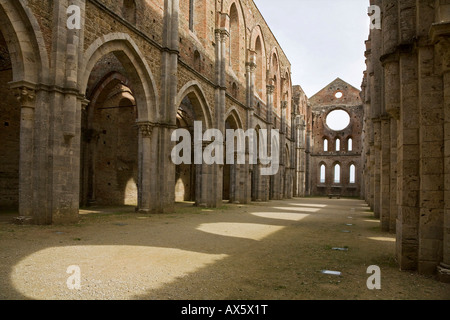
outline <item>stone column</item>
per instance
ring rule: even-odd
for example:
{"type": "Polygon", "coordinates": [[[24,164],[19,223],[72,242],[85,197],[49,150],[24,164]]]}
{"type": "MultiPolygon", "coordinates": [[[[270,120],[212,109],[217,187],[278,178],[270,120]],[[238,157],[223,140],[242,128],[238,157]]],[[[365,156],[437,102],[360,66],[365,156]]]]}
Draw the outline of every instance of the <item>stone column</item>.
{"type": "Polygon", "coordinates": [[[442,229],[443,233],[443,239],[442,246],[443,246],[441,262],[437,269],[439,278],[441,281],[450,283],[450,64],[449,66],[450,57],[450,4],[444,7],[446,14],[440,13],[439,22],[433,25],[431,31],[431,37],[436,48],[436,52],[442,69],[443,99],[443,142],[444,148],[443,152],[444,170],[444,179],[443,183],[444,197],[444,204],[443,225],[442,229]]]}
{"type": "Polygon", "coordinates": [[[286,121],[287,123],[287,113],[286,115],[288,103],[287,101],[281,101],[281,110],[280,133],[280,144],[279,149],[280,155],[280,169],[278,175],[279,175],[278,184],[279,182],[278,191],[279,189],[278,195],[278,199],[286,198],[287,191],[285,187],[286,185],[286,180],[288,176],[289,167],[287,166],[288,162],[286,151],[286,143],[287,129],[286,131],[287,126],[286,121]]]}
{"type": "Polygon", "coordinates": [[[179,0],[164,0],[163,35],[163,44],[161,62],[161,90],[160,95],[161,99],[158,119],[153,120],[158,124],[153,128],[152,139],[152,162],[156,164],[158,173],[155,179],[152,179],[152,187],[155,191],[152,195],[153,210],[161,213],[172,212],[175,200],[175,166],[171,159],[171,152],[174,144],[171,140],[172,131],[177,128],[176,123],[176,119],[178,107],[175,103],[178,87],[179,32],[179,0]]]}
{"type": "Polygon", "coordinates": [[[397,255],[401,270],[417,270],[419,239],[418,241],[419,223],[420,172],[419,151],[419,131],[420,127],[418,85],[418,63],[417,54],[413,51],[416,32],[416,1],[409,0],[399,2],[399,41],[402,45],[398,47],[399,52],[400,88],[400,121],[398,127],[398,200],[399,208],[397,222],[397,255]]]}
{"type": "MultiPolygon", "coordinates": [[[[441,281],[450,282],[450,68],[447,68],[443,76],[444,84],[444,108],[445,112],[444,119],[445,122],[444,127],[444,133],[445,139],[444,143],[445,147],[444,152],[444,192],[445,206],[444,213],[443,236],[443,260],[438,269],[441,281]]],[[[446,57],[446,61],[450,61],[450,41],[447,41],[446,57]]]]}
{"type": "MultiPolygon", "coordinates": [[[[441,260],[442,250],[442,229],[444,214],[444,171],[443,130],[444,121],[443,98],[441,94],[443,90],[442,83],[442,76],[434,74],[435,67],[434,46],[420,46],[418,50],[418,75],[420,130],[419,138],[420,148],[420,199],[418,268],[420,274],[433,274],[441,260]]],[[[427,10],[422,8],[420,15],[425,15],[427,10]]],[[[418,19],[419,23],[425,19],[423,17],[418,19]]]]}
{"type": "Polygon", "coordinates": [[[275,86],[271,84],[270,84],[266,86],[267,107],[267,111],[268,113],[267,118],[267,122],[271,125],[273,125],[273,121],[274,117],[273,113],[274,103],[274,94],[275,86]]]}
{"type": "Polygon", "coordinates": [[[374,142],[373,146],[371,149],[373,153],[373,209],[375,218],[379,219],[381,216],[381,210],[380,206],[381,202],[381,118],[375,118],[371,120],[373,124],[374,142]]]}
{"type": "MultiPolygon", "coordinates": [[[[225,131],[226,93],[227,89],[226,84],[226,56],[227,42],[229,37],[228,26],[228,15],[222,13],[221,17],[224,21],[221,28],[216,29],[215,33],[216,61],[216,81],[217,85],[215,91],[215,128],[224,133],[225,131]]],[[[205,200],[206,205],[209,207],[217,207],[222,205],[223,195],[223,166],[215,164],[210,166],[202,168],[203,174],[208,174],[209,180],[202,179],[209,187],[209,196],[207,201],[205,200]]]]}
{"type": "Polygon", "coordinates": [[[25,83],[13,84],[12,88],[18,101],[20,102],[21,108],[20,133],[20,150],[19,173],[19,209],[20,219],[31,221],[33,217],[33,159],[34,121],[36,94],[33,86],[25,83]]]}
{"type": "Polygon", "coordinates": [[[390,122],[391,127],[390,130],[391,139],[390,144],[390,158],[391,156],[390,163],[390,213],[389,232],[396,232],[396,224],[398,211],[397,198],[397,125],[398,121],[392,118],[390,122]]]}
{"type": "Polygon", "coordinates": [[[139,172],[138,177],[138,204],[137,211],[144,213],[148,213],[152,211],[152,194],[156,191],[151,189],[151,181],[155,178],[152,168],[152,161],[151,157],[152,151],[152,134],[154,125],[149,122],[139,122],[137,124],[139,133],[139,139],[138,137],[139,145],[138,158],[139,164],[138,168],[139,172]]]}
{"type": "MultiPolygon", "coordinates": [[[[255,129],[256,124],[254,115],[255,115],[254,101],[255,91],[255,72],[257,68],[256,59],[256,52],[249,50],[249,60],[246,64],[247,96],[247,129],[255,129]]],[[[242,199],[243,203],[250,203],[252,199],[251,191],[253,166],[256,166],[250,164],[249,151],[250,150],[246,150],[246,164],[242,167],[240,171],[242,175],[240,183],[242,183],[241,189],[243,189],[242,199]]]]}
{"type": "MultiPolygon", "coordinates": [[[[389,141],[383,140],[383,148],[387,144],[390,149],[383,152],[385,163],[389,162],[389,168],[383,168],[384,173],[382,177],[383,183],[387,185],[386,179],[389,178],[389,216],[389,220],[385,222],[383,229],[387,231],[395,232],[398,207],[397,205],[397,123],[400,117],[400,84],[399,61],[399,53],[397,48],[399,35],[398,22],[399,9],[397,0],[382,0],[383,11],[382,31],[383,35],[383,54],[380,60],[384,68],[384,110],[390,117],[389,125],[390,125],[389,133],[390,137],[389,141]],[[386,176],[387,170],[389,170],[388,176],[386,176]],[[389,152],[389,159],[386,158],[389,152]]],[[[387,127],[383,134],[388,135],[387,127]]],[[[385,200],[381,205],[385,207],[385,200]]],[[[388,198],[384,197],[387,202],[388,198]]]]}
{"type": "Polygon", "coordinates": [[[381,160],[380,189],[381,193],[380,202],[380,214],[382,230],[385,231],[390,231],[390,175],[391,164],[390,166],[391,157],[390,159],[391,139],[391,132],[390,119],[387,117],[383,117],[381,121],[381,160]]]}

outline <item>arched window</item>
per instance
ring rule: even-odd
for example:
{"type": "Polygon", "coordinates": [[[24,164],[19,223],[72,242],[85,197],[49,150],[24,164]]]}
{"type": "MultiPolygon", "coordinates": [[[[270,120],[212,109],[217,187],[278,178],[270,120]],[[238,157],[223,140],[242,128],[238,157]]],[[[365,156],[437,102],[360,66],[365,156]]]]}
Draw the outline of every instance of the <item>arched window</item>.
{"type": "Polygon", "coordinates": [[[355,184],[356,182],[356,166],[352,164],[350,167],[350,176],[349,183],[351,184],[355,184]]]}
{"type": "Polygon", "coordinates": [[[136,5],[135,0],[123,0],[123,18],[129,22],[135,24],[136,22],[136,5]]]}
{"type": "Polygon", "coordinates": [[[335,184],[339,184],[341,181],[341,166],[338,164],[336,164],[334,168],[334,182],[335,184]]]}
{"type": "Polygon", "coordinates": [[[188,23],[189,30],[193,33],[202,41],[207,39],[209,30],[207,26],[207,13],[209,9],[208,2],[207,0],[188,0],[184,1],[180,1],[180,6],[183,5],[183,9],[185,13],[184,19],[186,19],[186,23],[188,23]]]}
{"type": "Polygon", "coordinates": [[[229,43],[230,47],[229,61],[231,67],[237,75],[239,71],[239,65],[240,57],[239,53],[240,49],[240,27],[238,10],[235,3],[233,3],[230,9],[230,39],[229,43]]]}
{"type": "Polygon", "coordinates": [[[348,151],[353,151],[353,140],[354,139],[350,138],[348,140],[348,151]]]}
{"type": "Polygon", "coordinates": [[[322,151],[327,152],[328,152],[329,148],[329,144],[328,139],[325,138],[323,142],[324,146],[324,150],[322,151]]]}
{"type": "Polygon", "coordinates": [[[274,110],[278,111],[278,80],[276,76],[275,75],[273,79],[274,84],[273,99],[273,106],[274,110]]]}
{"type": "Polygon", "coordinates": [[[235,98],[239,97],[238,96],[238,87],[235,81],[234,83],[233,81],[232,86],[232,96],[235,98]]]}
{"type": "Polygon", "coordinates": [[[194,55],[194,68],[196,71],[201,72],[201,56],[199,52],[200,51],[195,50],[194,55]]]}
{"type": "Polygon", "coordinates": [[[193,33],[194,29],[194,10],[195,12],[194,1],[196,0],[189,0],[189,28],[193,33]]]}
{"type": "Polygon", "coordinates": [[[341,141],[338,137],[338,139],[336,139],[335,145],[336,147],[336,151],[339,152],[341,148],[341,141]]]}
{"type": "Polygon", "coordinates": [[[256,72],[256,78],[255,82],[256,88],[255,88],[258,95],[261,100],[264,100],[264,91],[265,85],[264,87],[265,65],[265,60],[263,56],[262,41],[260,37],[261,36],[258,36],[256,42],[255,48],[256,54],[256,63],[257,67],[256,72]]]}
{"type": "Polygon", "coordinates": [[[326,183],[326,167],[323,163],[320,167],[320,183],[322,184],[326,183]]]}

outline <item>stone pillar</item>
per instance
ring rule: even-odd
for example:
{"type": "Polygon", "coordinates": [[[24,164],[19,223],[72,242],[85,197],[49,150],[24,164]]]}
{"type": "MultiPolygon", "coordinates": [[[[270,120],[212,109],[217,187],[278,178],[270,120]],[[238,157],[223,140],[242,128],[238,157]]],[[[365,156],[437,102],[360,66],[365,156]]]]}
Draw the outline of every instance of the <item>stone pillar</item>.
{"type": "MultiPolygon", "coordinates": [[[[274,124],[275,115],[274,110],[274,99],[275,85],[273,84],[273,80],[269,80],[272,82],[266,86],[267,93],[266,98],[267,96],[267,103],[268,117],[267,115],[268,127],[267,136],[270,137],[270,132],[274,124]]],[[[276,180],[277,182],[276,176],[261,176],[261,186],[263,195],[262,197],[263,201],[268,201],[274,198],[274,191],[276,188],[276,180]]],[[[270,150],[272,141],[268,138],[267,144],[268,150],[270,150]]]]}
{"type": "Polygon", "coordinates": [[[441,262],[437,269],[439,278],[441,281],[450,283],[450,67],[449,63],[450,59],[450,5],[446,5],[443,9],[445,15],[440,11],[439,22],[433,25],[431,31],[431,37],[435,46],[438,60],[441,65],[441,69],[443,89],[443,144],[444,148],[443,153],[444,170],[443,174],[444,178],[443,184],[444,200],[443,227],[442,228],[443,236],[442,247],[443,245],[441,262]]]}
{"type": "MultiPolygon", "coordinates": [[[[216,52],[216,80],[217,86],[215,90],[215,128],[222,132],[225,132],[226,93],[227,89],[226,84],[226,57],[227,43],[229,36],[229,20],[228,15],[222,13],[221,18],[224,20],[221,28],[216,29],[215,33],[216,37],[216,52]]],[[[217,207],[222,204],[223,194],[223,166],[214,164],[206,168],[202,168],[202,172],[209,175],[209,181],[201,180],[206,182],[209,187],[209,198],[206,202],[207,207],[217,207]]]]}
{"type": "Polygon", "coordinates": [[[152,190],[152,186],[151,182],[154,177],[154,173],[152,169],[152,134],[154,125],[149,122],[139,122],[137,123],[139,134],[138,140],[139,144],[138,159],[139,163],[138,168],[139,172],[138,177],[138,204],[137,211],[143,213],[148,213],[152,211],[152,195],[156,190],[152,190]]]}
{"type": "Polygon", "coordinates": [[[385,231],[390,231],[390,181],[391,165],[390,163],[391,159],[390,155],[391,143],[391,130],[390,119],[387,117],[383,117],[381,121],[381,164],[380,187],[381,191],[380,204],[380,215],[382,230],[385,231]]]}
{"type": "MultiPolygon", "coordinates": [[[[443,258],[438,270],[441,280],[450,283],[450,68],[448,68],[443,75],[444,85],[444,108],[445,112],[444,121],[445,121],[444,128],[444,134],[445,138],[444,145],[445,145],[444,152],[444,196],[445,202],[443,232],[443,258]]],[[[450,51],[450,41],[447,41],[447,62],[450,58],[448,54],[450,51]]]]}
{"type": "Polygon", "coordinates": [[[417,270],[418,246],[419,219],[420,211],[419,207],[420,187],[419,137],[420,124],[418,86],[418,65],[417,54],[413,51],[416,26],[416,1],[408,0],[399,2],[399,40],[402,44],[399,48],[399,66],[401,83],[400,88],[400,119],[398,127],[398,200],[399,209],[397,220],[397,256],[401,270],[417,270]]]}
{"type": "Polygon", "coordinates": [[[444,166],[442,144],[443,146],[443,119],[442,96],[438,93],[442,92],[442,77],[437,77],[433,75],[434,63],[434,47],[423,47],[419,49],[419,88],[420,110],[420,166],[421,170],[420,181],[420,209],[419,232],[419,262],[418,269],[421,274],[431,274],[435,272],[437,266],[441,260],[442,234],[440,229],[443,224],[444,203],[443,172],[444,166]]]}
{"type": "MultiPolygon", "coordinates": [[[[390,137],[389,141],[383,140],[383,148],[386,143],[390,149],[383,152],[384,158],[389,164],[389,168],[383,168],[384,173],[382,177],[384,185],[388,183],[385,179],[389,178],[389,220],[384,222],[383,230],[395,232],[398,207],[397,205],[397,123],[400,117],[400,84],[399,61],[399,56],[397,48],[399,35],[398,26],[398,19],[399,9],[397,0],[382,0],[383,12],[382,28],[383,40],[383,54],[380,60],[384,68],[384,110],[390,117],[389,125],[390,125],[389,133],[390,137]],[[389,170],[389,175],[386,176],[387,170],[389,170]],[[387,153],[389,153],[389,161],[387,158],[387,153]]],[[[383,129],[384,135],[388,135],[387,128],[383,129]]],[[[385,200],[381,205],[385,207],[385,200]]]]}
{"type": "Polygon", "coordinates": [[[379,219],[381,216],[381,210],[380,206],[381,202],[381,118],[377,118],[372,120],[373,126],[374,139],[374,143],[371,149],[373,153],[373,188],[372,186],[373,194],[373,209],[375,218],[379,219]]]}
{"type": "MultiPolygon", "coordinates": [[[[256,124],[254,115],[255,115],[254,101],[255,91],[255,82],[256,78],[255,72],[257,68],[256,60],[256,52],[249,50],[249,60],[246,64],[247,95],[247,129],[255,129],[256,124]]],[[[251,192],[253,165],[250,164],[249,151],[250,150],[246,150],[246,165],[241,166],[240,170],[241,176],[241,184],[240,188],[243,192],[241,199],[242,203],[250,203],[252,199],[252,190],[251,192]]]]}
{"type": "Polygon", "coordinates": [[[280,154],[279,187],[280,192],[279,193],[279,199],[287,198],[288,189],[286,191],[287,182],[289,175],[289,171],[290,169],[288,165],[289,159],[287,159],[286,147],[287,133],[288,135],[287,128],[287,111],[288,101],[281,101],[281,106],[280,141],[280,151],[279,149],[280,154]]]}
{"type": "Polygon", "coordinates": [[[390,130],[391,139],[390,144],[390,205],[390,214],[389,231],[396,233],[396,224],[398,211],[397,198],[397,125],[398,121],[392,118],[390,122],[391,127],[390,130]]]}
{"type": "Polygon", "coordinates": [[[33,217],[33,151],[34,129],[34,117],[35,111],[36,93],[33,86],[25,83],[18,83],[11,86],[21,106],[20,135],[20,150],[19,173],[19,211],[20,219],[31,221],[33,217]]]}
{"type": "MultiPolygon", "coordinates": [[[[373,124],[373,140],[374,144],[371,150],[371,156],[373,156],[373,178],[372,182],[373,198],[373,210],[376,218],[380,218],[381,214],[381,210],[380,206],[381,202],[381,124],[381,118],[383,111],[383,70],[380,59],[382,52],[382,30],[376,29],[372,29],[370,33],[370,67],[369,71],[370,83],[370,114],[373,124]]],[[[372,0],[369,2],[373,5],[382,6],[382,0],[372,0]]]]}
{"type": "Polygon", "coordinates": [[[274,103],[274,94],[275,86],[271,84],[270,84],[266,86],[267,107],[268,113],[267,120],[270,125],[273,125],[273,121],[274,117],[273,113],[274,103]]]}
{"type": "Polygon", "coordinates": [[[173,210],[175,199],[175,166],[171,160],[171,152],[174,144],[171,140],[171,136],[176,127],[176,118],[178,107],[175,103],[178,87],[178,82],[179,30],[179,0],[164,0],[163,35],[163,44],[161,62],[161,91],[160,95],[161,99],[159,113],[157,121],[157,126],[153,128],[152,139],[153,161],[156,165],[158,174],[156,179],[152,179],[152,188],[156,192],[152,195],[154,211],[162,213],[169,212],[173,210]]]}

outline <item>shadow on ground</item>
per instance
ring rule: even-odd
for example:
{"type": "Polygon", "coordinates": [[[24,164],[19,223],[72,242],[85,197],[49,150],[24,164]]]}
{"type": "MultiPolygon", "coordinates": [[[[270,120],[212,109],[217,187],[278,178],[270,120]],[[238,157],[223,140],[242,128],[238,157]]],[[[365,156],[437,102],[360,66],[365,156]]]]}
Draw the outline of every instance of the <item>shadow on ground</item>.
{"type": "Polygon", "coordinates": [[[449,285],[440,283],[431,277],[423,277],[415,273],[399,271],[395,259],[395,235],[381,232],[379,225],[364,202],[353,199],[306,198],[247,205],[224,204],[222,208],[212,209],[196,208],[190,203],[179,203],[174,214],[156,215],[143,215],[135,213],[132,207],[106,208],[92,208],[81,210],[79,224],[60,226],[17,226],[10,223],[11,214],[2,217],[0,224],[0,299],[70,299],[96,300],[105,299],[199,300],[286,300],[381,299],[450,299],[449,285]],[[367,289],[367,268],[374,264],[381,268],[382,290],[367,289]],[[80,269],[81,290],[69,290],[70,283],[78,275],[66,272],[71,265],[80,269]],[[322,270],[340,271],[340,276],[323,275],[322,270]]]}

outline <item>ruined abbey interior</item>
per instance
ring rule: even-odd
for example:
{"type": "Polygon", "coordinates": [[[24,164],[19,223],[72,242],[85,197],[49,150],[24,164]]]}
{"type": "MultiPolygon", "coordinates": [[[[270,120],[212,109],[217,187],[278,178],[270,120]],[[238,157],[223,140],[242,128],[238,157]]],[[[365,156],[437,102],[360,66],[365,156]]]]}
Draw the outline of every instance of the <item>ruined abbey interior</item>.
{"type": "Polygon", "coordinates": [[[17,210],[20,222],[42,225],[77,222],[80,207],[90,206],[129,205],[144,213],[165,213],[171,211],[176,202],[189,201],[198,206],[213,207],[222,206],[224,201],[243,204],[308,196],[355,197],[366,200],[386,232],[396,233],[398,261],[402,270],[416,270],[424,274],[438,273],[444,281],[450,275],[450,2],[445,0],[414,1],[372,0],[371,4],[381,7],[382,29],[373,28],[366,44],[367,71],[361,75],[362,87],[358,89],[338,78],[312,97],[307,97],[300,85],[291,82],[291,65],[301,62],[286,56],[253,0],[60,0],[0,0],[0,142],[0,209],[17,210]],[[279,130],[279,171],[273,176],[260,175],[263,164],[175,164],[169,159],[173,148],[172,133],[180,128],[193,132],[195,122],[201,122],[204,129],[279,130]],[[80,28],[68,28],[69,6],[80,8],[80,28]],[[328,121],[332,112],[341,112],[349,119],[344,127],[335,127],[328,121]]]}

